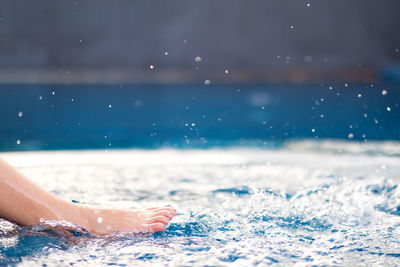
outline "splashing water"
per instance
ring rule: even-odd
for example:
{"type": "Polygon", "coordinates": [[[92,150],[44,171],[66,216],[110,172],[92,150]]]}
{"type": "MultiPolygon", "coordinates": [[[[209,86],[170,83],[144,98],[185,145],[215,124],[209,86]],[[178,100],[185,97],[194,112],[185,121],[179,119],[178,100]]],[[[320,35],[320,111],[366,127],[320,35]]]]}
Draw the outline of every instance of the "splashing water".
{"type": "Polygon", "coordinates": [[[46,189],[62,197],[89,205],[127,208],[171,204],[175,206],[178,213],[165,232],[150,236],[139,236],[115,234],[104,238],[99,238],[68,222],[45,222],[35,227],[19,227],[7,222],[0,223],[0,264],[20,264],[24,266],[35,264],[94,264],[143,265],[147,264],[168,265],[225,265],[232,262],[238,265],[276,264],[281,265],[292,265],[296,263],[307,265],[398,265],[400,261],[400,192],[398,186],[400,178],[400,144],[395,142],[380,143],[332,142],[302,141],[288,144],[276,150],[236,148],[201,150],[141,150],[69,152],[31,152],[2,154],[5,158],[46,189]]]}

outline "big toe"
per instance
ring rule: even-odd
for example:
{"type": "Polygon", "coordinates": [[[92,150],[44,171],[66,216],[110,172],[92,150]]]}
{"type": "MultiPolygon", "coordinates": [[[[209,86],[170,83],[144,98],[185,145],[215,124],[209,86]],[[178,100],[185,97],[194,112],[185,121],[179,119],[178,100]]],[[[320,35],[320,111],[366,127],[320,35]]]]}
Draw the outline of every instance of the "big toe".
{"type": "Polygon", "coordinates": [[[165,230],[166,229],[166,225],[162,223],[158,222],[151,224],[150,225],[150,230],[152,233],[161,232],[165,230]]]}

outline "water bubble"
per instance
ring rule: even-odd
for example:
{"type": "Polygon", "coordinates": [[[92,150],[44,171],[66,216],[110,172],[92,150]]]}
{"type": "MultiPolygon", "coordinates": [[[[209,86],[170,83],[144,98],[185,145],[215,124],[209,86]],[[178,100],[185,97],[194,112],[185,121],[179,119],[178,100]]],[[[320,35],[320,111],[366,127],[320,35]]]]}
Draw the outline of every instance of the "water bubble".
{"type": "Polygon", "coordinates": [[[41,96],[39,96],[39,100],[42,100],[44,98],[41,96]]]}
{"type": "Polygon", "coordinates": [[[202,60],[202,58],[200,56],[196,56],[195,58],[195,62],[201,62],[202,60]]]}
{"type": "Polygon", "coordinates": [[[292,25],[290,25],[290,28],[293,29],[295,27],[292,25]]]}
{"type": "Polygon", "coordinates": [[[209,80],[205,80],[204,83],[206,85],[208,85],[212,82],[209,80]]]}
{"type": "Polygon", "coordinates": [[[382,90],[381,94],[385,96],[386,94],[387,96],[387,91],[386,90],[382,90]]]}
{"type": "Polygon", "coordinates": [[[229,70],[227,68],[225,71],[225,74],[228,74],[229,72],[229,70]]]}
{"type": "Polygon", "coordinates": [[[100,224],[103,222],[103,218],[102,217],[98,217],[97,219],[97,223],[100,224]]]}
{"type": "Polygon", "coordinates": [[[366,119],[368,116],[365,112],[363,115],[366,119]]]}
{"type": "Polygon", "coordinates": [[[21,142],[19,138],[16,142],[17,145],[20,145],[21,142]]]}
{"type": "Polygon", "coordinates": [[[112,105],[110,104],[107,106],[110,108],[112,108],[112,105]]]}
{"type": "Polygon", "coordinates": [[[386,110],[390,112],[391,110],[391,108],[390,107],[385,108],[388,109],[386,110]]]}
{"type": "Polygon", "coordinates": [[[320,117],[323,118],[324,118],[324,114],[321,114],[320,117]]]}
{"type": "Polygon", "coordinates": [[[350,86],[346,83],[343,85],[346,87],[350,86]]]}
{"type": "Polygon", "coordinates": [[[154,65],[150,65],[149,68],[153,70],[154,69],[154,65]]]}
{"type": "Polygon", "coordinates": [[[333,87],[331,86],[329,86],[329,90],[333,90],[333,87]]]}
{"type": "Polygon", "coordinates": [[[310,7],[310,3],[307,3],[307,7],[310,7]]]}
{"type": "Polygon", "coordinates": [[[194,123],[190,124],[194,127],[197,125],[194,123]]]}
{"type": "Polygon", "coordinates": [[[23,112],[21,111],[19,112],[18,113],[18,117],[22,117],[23,116],[23,112]]]}
{"type": "Polygon", "coordinates": [[[55,91],[54,92],[53,90],[52,95],[55,95],[55,91]]]}
{"type": "Polygon", "coordinates": [[[377,124],[380,122],[375,118],[374,119],[374,123],[377,124]]]}
{"type": "Polygon", "coordinates": [[[348,135],[348,139],[353,139],[354,138],[354,134],[353,133],[349,133],[348,135]]]}
{"type": "Polygon", "coordinates": [[[167,51],[163,53],[165,54],[163,55],[166,55],[167,57],[168,53],[167,51]]]}
{"type": "Polygon", "coordinates": [[[310,130],[313,132],[313,134],[316,130],[314,128],[310,130]]]}
{"type": "Polygon", "coordinates": [[[358,94],[357,97],[360,98],[362,97],[362,94],[358,94]]]}
{"type": "Polygon", "coordinates": [[[74,102],[74,99],[72,97],[71,102],[74,102]]]}

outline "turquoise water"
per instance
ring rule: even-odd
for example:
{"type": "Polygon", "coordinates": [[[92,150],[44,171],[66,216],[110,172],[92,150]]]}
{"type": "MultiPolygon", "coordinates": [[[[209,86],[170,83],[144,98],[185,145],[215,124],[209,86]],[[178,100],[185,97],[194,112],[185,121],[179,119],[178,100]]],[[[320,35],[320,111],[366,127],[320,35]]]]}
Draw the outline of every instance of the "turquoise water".
{"type": "Polygon", "coordinates": [[[0,85],[0,151],[92,149],[105,149],[135,147],[156,149],[164,147],[187,148],[205,148],[238,145],[268,147],[271,142],[282,142],[299,139],[339,139],[363,141],[368,140],[400,140],[400,84],[379,82],[372,84],[334,84],[330,83],[314,84],[269,84],[251,85],[247,84],[205,85],[61,85],[0,85]]]}
{"type": "Polygon", "coordinates": [[[278,149],[268,150],[253,148],[195,149],[181,150],[173,149],[92,151],[24,152],[4,153],[0,155],[17,167],[34,181],[58,196],[90,205],[127,208],[171,204],[179,211],[165,232],[150,236],[114,235],[104,238],[93,236],[71,237],[64,233],[66,228],[61,221],[53,226],[41,225],[29,228],[21,228],[4,221],[0,222],[0,265],[6,264],[23,266],[42,265],[70,265],[167,266],[171,265],[252,266],[258,265],[301,266],[326,266],[349,265],[391,266],[400,264],[400,142],[299,141],[286,143],[278,149]]]}

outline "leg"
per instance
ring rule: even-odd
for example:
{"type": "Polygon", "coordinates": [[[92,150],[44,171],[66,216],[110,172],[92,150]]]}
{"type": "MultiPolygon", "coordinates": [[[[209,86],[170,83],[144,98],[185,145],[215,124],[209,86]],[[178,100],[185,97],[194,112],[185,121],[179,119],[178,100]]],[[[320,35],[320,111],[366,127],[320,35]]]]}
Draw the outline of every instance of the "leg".
{"type": "Polygon", "coordinates": [[[108,234],[114,231],[119,231],[124,233],[133,232],[147,232],[151,233],[163,231],[176,212],[172,207],[165,207],[137,210],[98,209],[71,203],[48,193],[30,181],[0,158],[0,217],[23,226],[38,224],[40,219],[49,220],[64,220],[75,223],[93,233],[100,234],[108,234]]]}

